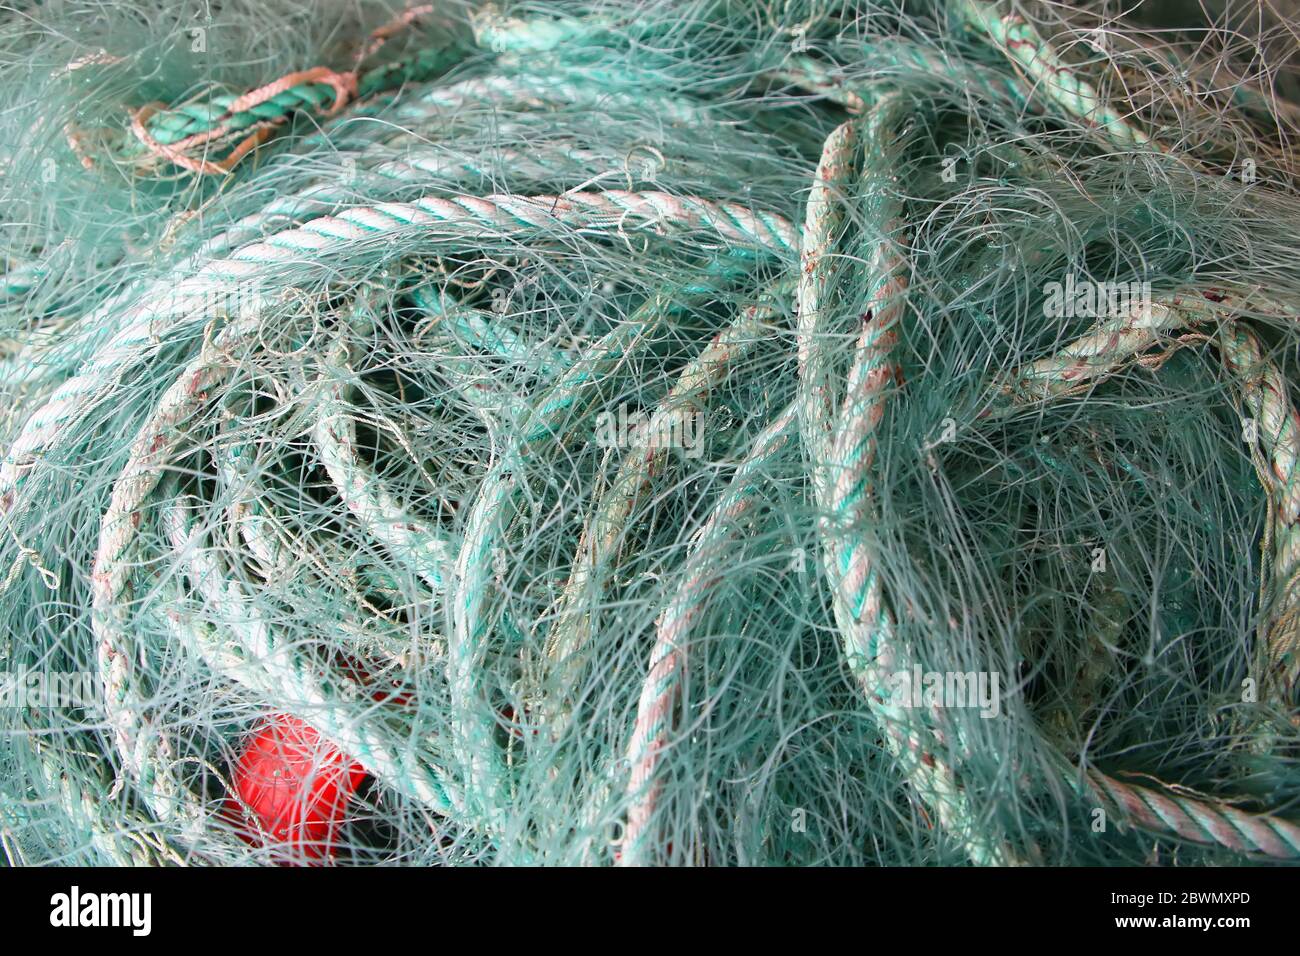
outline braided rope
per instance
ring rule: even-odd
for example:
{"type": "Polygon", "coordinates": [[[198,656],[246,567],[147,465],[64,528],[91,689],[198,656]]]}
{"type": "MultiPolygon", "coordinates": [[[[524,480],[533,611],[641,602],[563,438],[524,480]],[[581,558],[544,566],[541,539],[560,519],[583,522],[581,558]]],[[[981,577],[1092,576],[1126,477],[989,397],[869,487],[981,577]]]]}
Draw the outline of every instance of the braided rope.
{"type": "MultiPolygon", "coordinates": [[[[755,305],[747,307],[682,369],[674,386],[653,412],[648,423],[626,451],[618,471],[586,522],[547,642],[546,652],[553,667],[562,670],[572,664],[587,643],[592,622],[590,613],[581,609],[580,603],[603,590],[604,578],[596,576],[599,569],[608,574],[616,564],[619,543],[629,519],[665,465],[671,448],[656,440],[675,422],[706,403],[711,392],[724,382],[735,365],[758,347],[763,324],[779,313],[774,305],[755,305]]],[[[554,704],[545,709],[557,734],[567,724],[554,704]]]]}
{"type": "MultiPolygon", "coordinates": [[[[162,111],[154,107],[131,111],[131,131],[149,152],[192,172],[209,175],[227,175],[242,158],[269,138],[274,127],[282,125],[296,112],[314,113],[326,118],[339,114],[361,92],[367,95],[433,74],[461,58],[460,49],[428,51],[371,72],[362,85],[357,75],[363,62],[378,52],[389,39],[434,9],[432,4],[408,9],[391,22],[373,31],[357,53],[354,68],[340,73],[323,66],[293,72],[238,96],[220,92],[210,94],[205,101],[195,101],[162,111]],[[210,145],[249,129],[254,130],[219,161],[189,155],[194,149],[210,145]]],[[[525,22],[518,29],[529,30],[525,22]]]]}
{"type": "MultiPolygon", "coordinates": [[[[975,835],[974,813],[946,764],[936,756],[947,744],[938,730],[910,727],[909,715],[889,705],[879,693],[886,673],[909,667],[910,652],[895,643],[893,624],[881,602],[880,582],[872,572],[869,548],[854,529],[870,519],[866,497],[874,427],[883,412],[883,388],[895,375],[885,361],[903,305],[907,267],[889,238],[869,245],[870,296],[842,409],[836,417],[827,382],[829,373],[823,330],[828,273],[824,261],[839,218],[832,196],[847,183],[855,134],[847,123],[828,136],[807,208],[798,299],[801,433],[809,458],[815,497],[827,515],[819,525],[823,556],[834,598],[833,605],[850,668],[860,683],[889,747],[917,792],[935,809],[946,830],[960,836],[971,858],[980,864],[1000,861],[1002,852],[975,835]]],[[[897,232],[883,186],[893,164],[894,132],[901,111],[898,97],[886,96],[875,104],[862,120],[861,140],[870,154],[862,166],[868,225],[886,238],[897,232]]]]}
{"type": "Polygon", "coordinates": [[[955,0],[955,8],[959,15],[986,34],[1012,61],[1022,67],[1034,82],[1042,85],[1046,95],[1071,115],[1104,132],[1120,146],[1155,146],[1145,133],[1101,98],[1097,90],[1068,66],[1028,22],[1014,12],[999,16],[993,4],[972,0],[955,0]]]}
{"type": "Polygon", "coordinates": [[[168,776],[170,743],[153,729],[134,679],[134,656],[122,601],[132,570],[128,552],[136,538],[142,519],[141,507],[161,479],[169,457],[187,436],[182,426],[207,399],[207,390],[219,383],[232,371],[228,352],[248,342],[261,320],[260,312],[230,325],[204,347],[165,393],[131,445],[131,455],[115,483],[110,502],[101,519],[99,541],[92,570],[92,628],[97,644],[97,661],[105,689],[105,713],[127,777],[138,783],[151,807],[163,820],[172,816],[171,800],[179,797],[183,803],[175,809],[193,820],[202,820],[203,809],[186,790],[168,776]],[[155,780],[154,769],[163,767],[163,780],[155,780]]]}
{"type": "MultiPolygon", "coordinates": [[[[357,97],[368,97],[433,77],[459,62],[469,51],[457,45],[420,50],[400,60],[363,70],[362,65],[379,51],[386,42],[435,8],[431,5],[410,8],[389,23],[376,29],[357,51],[354,68],[340,73],[324,66],[293,72],[240,95],[217,91],[171,108],[149,107],[131,111],[131,130],[147,151],[189,171],[207,175],[227,175],[248,153],[269,139],[274,129],[285,124],[295,113],[309,113],[329,120],[357,97]],[[196,148],[205,148],[251,129],[251,133],[220,160],[191,155],[196,148]]],[[[576,38],[602,31],[607,25],[598,18],[579,20],[507,18],[482,9],[473,16],[477,46],[497,54],[548,51],[576,38]]],[[[454,89],[432,91],[427,95],[444,108],[454,106],[454,89]]],[[[578,88],[570,84],[565,89],[544,91],[548,97],[578,97],[578,88]]],[[[503,80],[499,77],[462,84],[462,92],[503,80]]],[[[505,84],[519,84],[517,79],[505,79],[505,84]]]]}
{"type": "Polygon", "coordinates": [[[833,70],[825,61],[802,55],[792,57],[774,76],[826,97],[852,113],[860,114],[866,110],[872,90],[881,82],[895,86],[903,75],[910,81],[960,86],[964,93],[982,96],[993,102],[1018,110],[1031,107],[1017,79],[979,65],[955,61],[924,45],[899,37],[892,37],[870,49],[873,72],[871,84],[853,80],[840,71],[833,70]],[[890,64],[884,68],[880,61],[890,64]]]}
{"type": "Polygon", "coordinates": [[[617,863],[622,866],[642,865],[653,860],[651,823],[663,782],[656,776],[672,727],[672,717],[686,665],[686,650],[692,630],[704,609],[706,596],[721,576],[715,568],[736,528],[755,506],[754,493],[769,464],[789,445],[797,419],[797,407],[792,404],[773,420],[755,440],[745,459],[737,466],[728,489],[716,503],[694,539],[682,575],[682,583],[659,617],[647,675],[639,698],[636,719],[626,753],[630,774],[626,789],[629,806],[617,863]]]}
{"type": "Polygon", "coordinates": [[[185,571],[197,593],[207,601],[236,640],[232,643],[221,640],[212,630],[184,616],[181,600],[169,616],[175,632],[218,674],[279,701],[287,711],[301,717],[370,772],[399,791],[444,814],[461,809],[441,771],[391,731],[380,726],[381,714],[357,718],[343,716],[332,702],[346,696],[291,647],[277,647],[271,629],[249,605],[247,598],[213,553],[197,546],[199,535],[185,505],[177,498],[163,511],[163,527],[176,550],[183,557],[185,571]]]}
{"type": "Polygon", "coordinates": [[[1080,789],[1092,798],[1117,810],[1133,824],[1152,831],[1172,833],[1191,842],[1216,845],[1240,852],[1262,854],[1283,860],[1300,858],[1300,827],[1279,818],[1264,814],[1249,814],[1222,803],[1194,799],[1175,793],[1165,793],[1124,783],[1095,771],[1088,771],[1080,783],[1080,789]]]}
{"type": "MultiPolygon", "coordinates": [[[[1265,356],[1258,338],[1240,322],[1226,322],[1216,340],[1225,368],[1239,386],[1242,404],[1253,427],[1252,450],[1257,449],[1256,470],[1271,502],[1266,544],[1272,547],[1265,573],[1264,597],[1271,604],[1266,654],[1270,669],[1281,679],[1284,690],[1294,685],[1297,674],[1295,656],[1300,637],[1295,630],[1294,609],[1300,596],[1296,575],[1300,565],[1300,490],[1300,416],[1290,398],[1289,389],[1279,367],[1265,356]]],[[[1097,323],[1095,328],[1051,356],[1014,371],[999,388],[1016,403],[1045,401],[1089,389],[1100,379],[1113,374],[1174,331],[1194,323],[1208,308],[1220,312],[1238,301],[1215,289],[1172,296],[1166,301],[1143,304],[1120,315],[1097,323]]],[[[1011,406],[989,412],[1003,415],[1011,406]]],[[[1172,342],[1175,348],[1195,339],[1172,342]]]]}
{"type": "Polygon", "coordinates": [[[482,712],[479,665],[490,626],[485,611],[494,552],[505,530],[506,517],[527,459],[560,441],[574,422],[573,413],[588,402],[594,387],[606,375],[647,346],[653,333],[683,305],[714,293],[734,277],[747,271],[747,258],[733,254],[710,263],[701,278],[662,289],[641,305],[631,316],[592,345],[555,385],[540,396],[506,448],[482,481],[466,522],[463,541],[456,565],[452,631],[449,640],[449,682],[460,713],[476,713],[453,726],[459,760],[473,792],[484,794],[484,807],[501,808],[502,772],[490,745],[496,722],[496,713],[482,712]]]}
{"type": "MultiPolygon", "coordinates": [[[[1290,663],[1297,645],[1292,612],[1300,597],[1296,593],[1297,453],[1300,448],[1300,421],[1279,368],[1265,357],[1258,339],[1242,322],[1223,322],[1216,340],[1225,367],[1240,388],[1243,405],[1259,426],[1251,447],[1262,447],[1255,466],[1271,503],[1267,541],[1274,541],[1274,562],[1264,564],[1264,593],[1274,597],[1267,634],[1267,660],[1276,668],[1290,663]]],[[[1123,369],[1172,331],[1188,325],[1207,304],[1221,310],[1229,297],[1215,291],[1172,296],[1168,301],[1145,304],[1097,324],[1093,330],[1046,358],[1015,371],[999,388],[1019,404],[1054,399],[1081,390],[1123,369]]],[[[1092,769],[1080,778],[1072,769],[1065,771],[1086,794],[1118,810],[1138,827],[1174,834],[1190,841],[1286,859],[1300,858],[1300,826],[1266,814],[1247,814],[1221,802],[1160,792],[1123,783],[1092,769]]],[[[1289,688],[1295,678],[1293,672],[1283,675],[1283,686],[1289,688]]]]}
{"type": "MultiPolygon", "coordinates": [[[[451,544],[408,515],[381,481],[355,454],[356,430],[354,421],[343,412],[342,401],[348,388],[346,361],[351,349],[341,334],[337,343],[324,354],[320,382],[324,386],[313,429],[318,454],[341,499],[371,536],[383,544],[437,594],[445,588],[443,569],[451,562],[451,544]]],[[[373,323],[372,305],[358,301],[350,323],[359,332],[373,323]]]]}
{"type": "MultiPolygon", "coordinates": [[[[324,604],[330,599],[323,589],[302,581],[299,562],[305,558],[322,578],[339,584],[356,611],[342,611],[338,627],[355,633],[363,644],[374,648],[381,656],[406,667],[412,656],[411,637],[396,627],[363,628],[357,615],[367,613],[370,622],[389,623],[389,618],[361,593],[358,582],[363,580],[384,591],[395,591],[397,583],[366,555],[349,552],[321,555],[299,535],[292,533],[267,500],[267,489],[254,469],[251,445],[229,441],[227,429],[231,420],[223,413],[212,455],[215,471],[229,502],[225,511],[230,525],[236,530],[263,581],[276,584],[292,580],[324,604]]],[[[419,645],[419,660],[438,658],[438,642],[424,641],[419,645]]]]}
{"type": "Polygon", "coordinates": [[[410,203],[385,203],[341,211],[336,215],[319,217],[243,246],[224,259],[210,260],[189,280],[156,283],[128,312],[115,318],[113,335],[73,377],[62,383],[28,419],[0,465],[0,512],[13,513],[19,484],[58,446],[70,421],[117,382],[125,366],[157,348],[164,335],[173,334],[176,317],[205,316],[204,310],[238,290],[255,302],[264,276],[278,269],[295,272],[355,249],[358,242],[417,228],[434,240],[470,235],[514,235],[536,229],[549,230],[558,225],[581,231],[602,232],[674,226],[710,230],[730,244],[787,256],[794,245],[793,229],[783,219],[768,213],[757,213],[733,203],[715,203],[696,197],[679,197],[660,192],[608,192],[526,197],[510,195],[425,197],[410,203]],[[433,226],[447,227],[447,233],[435,232],[433,226]]]}
{"type": "Polygon", "coordinates": [[[801,238],[801,271],[796,289],[797,341],[800,380],[803,384],[800,416],[812,472],[813,486],[819,493],[826,486],[830,447],[830,419],[833,413],[833,400],[829,391],[826,353],[817,340],[822,324],[822,304],[829,278],[827,253],[843,218],[838,195],[847,185],[852,169],[852,161],[857,142],[857,123],[849,122],[836,128],[827,138],[806,206],[806,216],[801,238]]]}

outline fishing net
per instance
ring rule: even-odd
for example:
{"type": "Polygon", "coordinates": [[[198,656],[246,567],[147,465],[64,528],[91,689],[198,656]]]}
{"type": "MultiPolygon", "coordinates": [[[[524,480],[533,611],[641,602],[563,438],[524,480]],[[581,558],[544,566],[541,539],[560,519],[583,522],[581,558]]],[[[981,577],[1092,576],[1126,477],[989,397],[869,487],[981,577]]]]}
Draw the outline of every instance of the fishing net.
{"type": "Polygon", "coordinates": [[[1291,384],[1299,362],[1294,21],[1230,5],[1206,29],[1160,30],[1105,4],[750,2],[383,5],[226,2],[204,5],[68,2],[10,8],[1,26],[3,276],[0,282],[0,671],[0,827],[11,864],[1204,864],[1300,858],[1300,730],[1296,718],[1300,431],[1291,384]]]}

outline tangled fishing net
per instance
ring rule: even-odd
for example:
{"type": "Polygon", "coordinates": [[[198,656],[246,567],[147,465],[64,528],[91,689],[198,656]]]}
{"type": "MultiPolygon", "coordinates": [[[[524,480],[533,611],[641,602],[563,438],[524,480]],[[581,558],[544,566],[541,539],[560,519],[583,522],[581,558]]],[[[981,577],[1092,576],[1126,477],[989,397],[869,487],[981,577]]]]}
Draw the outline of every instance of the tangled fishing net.
{"type": "Polygon", "coordinates": [[[1295,30],[1273,7],[1230,7],[1207,31],[1160,31],[1115,9],[957,1],[431,4],[64,2],[3,10],[0,338],[0,671],[0,833],[10,863],[809,864],[1198,864],[1299,859],[1300,427],[1293,388],[1300,365],[1295,30]]]}

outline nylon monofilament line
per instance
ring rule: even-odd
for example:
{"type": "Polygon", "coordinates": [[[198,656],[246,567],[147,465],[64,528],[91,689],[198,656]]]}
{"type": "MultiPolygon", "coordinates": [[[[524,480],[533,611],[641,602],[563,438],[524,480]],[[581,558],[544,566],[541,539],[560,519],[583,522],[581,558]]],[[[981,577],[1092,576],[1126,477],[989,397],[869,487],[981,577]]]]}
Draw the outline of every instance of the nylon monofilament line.
{"type": "Polygon", "coordinates": [[[1147,30],[1127,12],[998,1],[385,4],[228,3],[201,23],[134,1],[0,22],[4,275],[0,288],[0,722],[0,833],[8,862],[134,865],[1219,865],[1300,861],[1300,457],[1296,125],[1300,110],[1267,51],[1297,23],[1256,24],[1250,50],[1216,27],[1205,42],[1147,30]]]}

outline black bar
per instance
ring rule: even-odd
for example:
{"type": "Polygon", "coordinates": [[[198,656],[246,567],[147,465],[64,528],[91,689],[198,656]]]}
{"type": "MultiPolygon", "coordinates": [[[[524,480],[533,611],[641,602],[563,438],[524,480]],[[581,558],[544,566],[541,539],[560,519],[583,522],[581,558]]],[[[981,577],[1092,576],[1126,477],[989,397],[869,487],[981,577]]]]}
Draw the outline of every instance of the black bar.
{"type": "MultiPolygon", "coordinates": [[[[0,911],[11,934],[110,936],[129,946],[141,943],[181,947],[194,943],[262,949],[280,942],[302,952],[317,938],[336,952],[355,939],[358,946],[456,945],[527,947],[535,942],[608,944],[665,932],[684,939],[713,934],[731,946],[747,938],[774,946],[777,933],[794,933],[799,940],[865,935],[879,944],[896,934],[919,946],[952,939],[994,947],[1029,932],[1023,940],[1074,942],[1101,937],[1179,939],[1195,934],[1227,941],[1242,933],[1287,931],[1294,914],[1295,873],[1285,867],[1198,869],[1122,869],[654,870],[607,872],[589,870],[219,869],[122,870],[41,868],[0,870],[0,911]],[[148,936],[125,924],[113,927],[53,926],[70,907],[73,885],[83,906],[99,912],[101,894],[150,894],[148,936]]],[[[116,896],[104,911],[143,914],[143,904],[128,912],[116,896]]]]}

